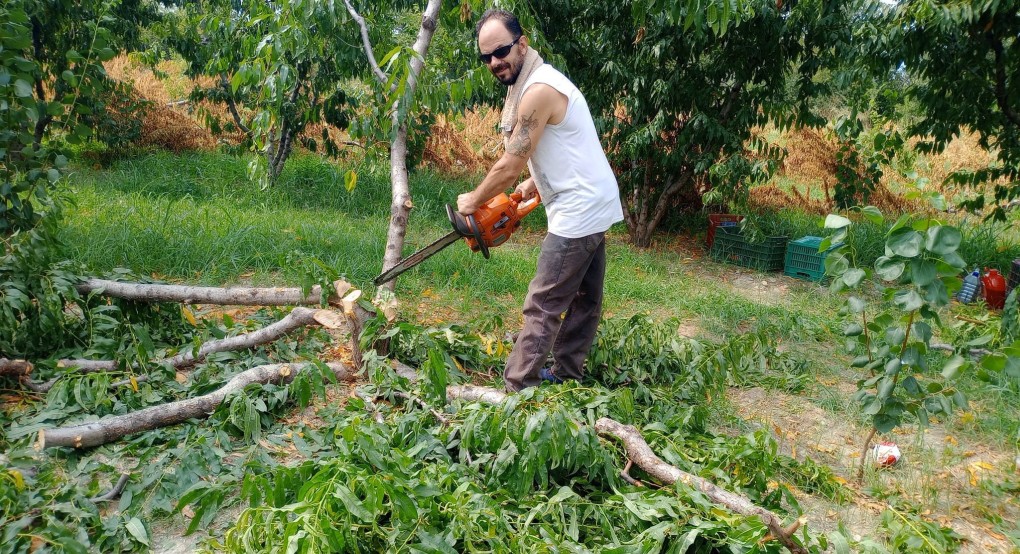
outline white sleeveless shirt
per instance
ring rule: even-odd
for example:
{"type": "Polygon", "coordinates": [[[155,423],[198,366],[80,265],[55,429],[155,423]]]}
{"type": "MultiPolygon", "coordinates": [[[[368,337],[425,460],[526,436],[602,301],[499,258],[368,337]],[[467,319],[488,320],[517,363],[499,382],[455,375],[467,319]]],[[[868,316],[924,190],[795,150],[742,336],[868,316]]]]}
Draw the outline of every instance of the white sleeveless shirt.
{"type": "Polygon", "coordinates": [[[545,63],[533,72],[524,85],[524,91],[533,84],[540,83],[550,86],[565,96],[568,101],[565,117],[558,125],[546,124],[543,135],[527,163],[542,199],[547,215],[549,233],[568,238],[580,238],[591,234],[606,231],[612,224],[624,220],[618,184],[600,143],[589,108],[581,92],[562,73],[545,63]]]}

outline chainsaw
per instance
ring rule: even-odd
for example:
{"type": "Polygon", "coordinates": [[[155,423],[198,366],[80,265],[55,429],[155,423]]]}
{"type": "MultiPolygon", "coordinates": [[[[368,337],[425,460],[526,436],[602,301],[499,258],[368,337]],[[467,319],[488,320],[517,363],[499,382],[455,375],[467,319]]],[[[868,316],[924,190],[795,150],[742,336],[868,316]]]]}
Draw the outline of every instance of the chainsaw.
{"type": "Polygon", "coordinates": [[[407,270],[464,237],[472,252],[481,252],[487,260],[490,256],[489,249],[503,244],[519,228],[521,220],[537,206],[541,200],[537,194],[528,200],[522,202],[522,195],[516,192],[508,196],[504,193],[499,194],[477,209],[475,213],[465,216],[456,211],[450,204],[446,206],[447,216],[454,230],[429,245],[405,258],[373,280],[377,286],[392,280],[407,270]]]}

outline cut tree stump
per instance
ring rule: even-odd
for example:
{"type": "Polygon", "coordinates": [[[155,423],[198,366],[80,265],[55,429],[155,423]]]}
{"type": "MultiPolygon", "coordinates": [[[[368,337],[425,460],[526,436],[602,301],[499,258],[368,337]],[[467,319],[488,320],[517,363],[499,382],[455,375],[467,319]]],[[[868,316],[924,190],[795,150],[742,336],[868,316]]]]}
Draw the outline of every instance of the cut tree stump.
{"type": "Polygon", "coordinates": [[[24,360],[12,360],[5,358],[0,358],[0,376],[7,375],[21,377],[29,375],[33,368],[32,363],[24,360]]]}
{"type": "MultiPolygon", "coordinates": [[[[313,366],[307,364],[275,364],[259,366],[235,375],[223,387],[205,395],[147,408],[134,412],[79,425],[40,431],[37,443],[39,449],[63,446],[79,449],[97,446],[117,440],[127,435],[181,423],[190,419],[205,419],[231,394],[244,389],[247,385],[255,383],[290,383],[298,373],[313,366]]],[[[331,363],[327,365],[340,380],[352,379],[356,372],[344,364],[331,363]]]]}

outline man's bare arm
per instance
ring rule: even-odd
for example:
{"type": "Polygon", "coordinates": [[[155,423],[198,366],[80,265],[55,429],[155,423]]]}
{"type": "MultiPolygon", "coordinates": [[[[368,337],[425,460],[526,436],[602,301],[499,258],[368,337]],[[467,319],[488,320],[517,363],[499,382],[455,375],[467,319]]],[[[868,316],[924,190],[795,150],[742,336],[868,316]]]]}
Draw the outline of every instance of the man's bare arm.
{"type": "Polygon", "coordinates": [[[518,111],[518,120],[504,155],[495,163],[481,183],[474,191],[460,195],[458,199],[458,211],[466,215],[472,213],[480,206],[496,195],[510,188],[518,178],[526,166],[527,161],[541,138],[546,126],[556,109],[564,107],[559,105],[561,101],[565,105],[565,97],[547,85],[540,84],[530,87],[522,99],[518,111]]]}

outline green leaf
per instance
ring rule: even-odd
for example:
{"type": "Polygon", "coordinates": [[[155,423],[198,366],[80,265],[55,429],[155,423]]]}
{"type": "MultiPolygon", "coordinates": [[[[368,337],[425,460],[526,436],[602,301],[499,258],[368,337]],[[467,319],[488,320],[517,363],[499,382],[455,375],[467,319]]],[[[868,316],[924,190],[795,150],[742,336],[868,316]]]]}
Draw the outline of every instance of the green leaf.
{"type": "Polygon", "coordinates": [[[851,552],[849,543],[846,537],[836,530],[827,534],[830,543],[835,554],[850,554],[851,552]]]}
{"type": "Polygon", "coordinates": [[[864,312],[866,308],[866,302],[862,299],[853,295],[848,298],[848,307],[850,312],[856,314],[864,312]]]}
{"type": "Polygon", "coordinates": [[[870,222],[876,225],[880,225],[884,222],[884,218],[881,212],[877,207],[873,206],[868,206],[863,208],[861,212],[864,217],[870,222]]]}
{"type": "Polygon", "coordinates": [[[22,79],[17,79],[14,85],[14,89],[16,96],[24,98],[29,97],[33,95],[32,87],[30,83],[22,79]]]}
{"type": "Polygon", "coordinates": [[[866,273],[864,270],[857,268],[850,268],[843,274],[842,279],[845,284],[849,287],[855,287],[866,277],[866,273]]]}
{"type": "Polygon", "coordinates": [[[892,232],[886,242],[886,248],[897,256],[908,258],[914,258],[920,254],[924,243],[922,235],[916,231],[910,228],[904,227],[892,232]]]}
{"type": "Polygon", "coordinates": [[[941,373],[944,379],[953,380],[958,376],[961,370],[965,368],[968,364],[967,360],[958,354],[950,358],[943,367],[943,369],[941,373]]]}
{"type": "Polygon", "coordinates": [[[828,229],[840,229],[851,225],[853,223],[848,218],[834,214],[828,214],[825,220],[824,227],[828,229]]]}
{"type": "Polygon", "coordinates": [[[358,175],[354,170],[350,170],[345,173],[344,180],[345,187],[348,192],[352,192],[357,185],[358,175]]]}
{"type": "Polygon", "coordinates": [[[900,417],[889,414],[876,414],[873,419],[873,424],[878,432],[884,434],[892,431],[900,424],[900,417]]]}
{"type": "Polygon", "coordinates": [[[895,380],[892,377],[886,376],[880,380],[877,395],[880,400],[884,401],[890,397],[896,384],[895,380]]]}
{"type": "Polygon", "coordinates": [[[895,281],[902,275],[906,266],[904,261],[897,260],[884,256],[882,256],[875,261],[875,271],[884,281],[895,281]]]}
{"type": "Polygon", "coordinates": [[[125,525],[128,532],[139,542],[149,547],[149,537],[144,525],[137,517],[132,517],[125,525]]]}
{"type": "Polygon", "coordinates": [[[937,226],[928,229],[927,234],[926,249],[930,251],[943,256],[950,253],[956,252],[962,241],[962,235],[960,231],[954,227],[948,226],[937,226]]]}
{"type": "Polygon", "coordinates": [[[919,286],[925,286],[934,282],[937,277],[937,266],[930,261],[918,259],[914,260],[910,263],[911,271],[911,278],[914,283],[919,286]]]}
{"type": "Polygon", "coordinates": [[[952,397],[953,403],[959,408],[963,410],[969,409],[969,405],[966,397],[962,391],[956,390],[952,397]]]}
{"type": "Polygon", "coordinates": [[[879,413],[884,405],[882,400],[878,397],[869,395],[864,401],[862,408],[862,413],[866,415],[874,415],[879,413]]]}
{"type": "Polygon", "coordinates": [[[365,523],[371,523],[375,519],[369,511],[365,509],[362,503],[347,486],[341,483],[337,483],[334,488],[333,496],[339,499],[350,514],[365,523]]]}
{"type": "Polygon", "coordinates": [[[895,293],[893,299],[894,303],[901,309],[904,311],[909,312],[920,309],[924,304],[924,302],[920,295],[914,290],[902,290],[895,293]]]}

